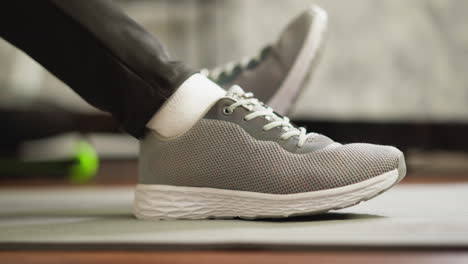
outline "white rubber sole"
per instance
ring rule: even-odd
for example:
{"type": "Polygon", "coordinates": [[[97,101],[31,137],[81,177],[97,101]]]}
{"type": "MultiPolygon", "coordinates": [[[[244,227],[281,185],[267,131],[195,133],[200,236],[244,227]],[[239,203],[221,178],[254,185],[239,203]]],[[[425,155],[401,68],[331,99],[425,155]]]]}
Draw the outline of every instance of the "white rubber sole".
{"type": "Polygon", "coordinates": [[[277,113],[286,114],[290,107],[298,97],[298,94],[302,88],[307,76],[312,73],[312,66],[314,62],[319,56],[324,44],[325,34],[327,30],[328,18],[327,14],[324,10],[317,6],[311,6],[309,12],[313,13],[313,21],[311,24],[303,45],[296,58],[296,59],[287,76],[273,97],[268,101],[268,105],[272,107],[277,113]]]}
{"type": "Polygon", "coordinates": [[[233,218],[237,217],[246,219],[267,218],[281,218],[300,215],[307,215],[321,213],[335,209],[340,209],[354,205],[360,202],[368,200],[389,189],[401,179],[397,168],[374,178],[358,183],[338,188],[312,192],[281,195],[208,188],[184,187],[161,185],[147,185],[139,184],[136,188],[133,210],[136,217],[140,219],[155,220],[188,219],[227,218],[233,218]]]}

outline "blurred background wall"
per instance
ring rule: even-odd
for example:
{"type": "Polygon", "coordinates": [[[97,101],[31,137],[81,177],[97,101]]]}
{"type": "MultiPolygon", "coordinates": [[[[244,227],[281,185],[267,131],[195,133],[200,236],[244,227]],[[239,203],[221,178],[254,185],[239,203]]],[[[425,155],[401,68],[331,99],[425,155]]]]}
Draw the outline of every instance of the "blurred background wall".
{"type": "MultiPolygon", "coordinates": [[[[313,81],[307,86],[292,115],[298,119],[338,120],[468,122],[468,36],[468,0],[315,0],[137,0],[115,1],[133,18],[142,24],[168,46],[175,57],[188,62],[195,67],[208,68],[249,55],[254,55],[266,43],[275,39],[288,21],[311,3],[316,3],[328,11],[330,20],[328,44],[319,69],[313,81]]],[[[17,104],[19,98],[26,102],[42,98],[79,111],[95,111],[69,89],[21,52],[17,50],[4,41],[0,39],[0,103],[5,104],[17,104]]]]}

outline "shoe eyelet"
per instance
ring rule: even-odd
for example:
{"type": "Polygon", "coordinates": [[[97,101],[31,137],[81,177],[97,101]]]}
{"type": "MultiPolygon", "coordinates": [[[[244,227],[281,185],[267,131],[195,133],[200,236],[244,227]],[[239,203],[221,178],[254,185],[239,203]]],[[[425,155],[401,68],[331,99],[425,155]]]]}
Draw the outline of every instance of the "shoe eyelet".
{"type": "Polygon", "coordinates": [[[234,111],[233,110],[229,110],[228,107],[224,107],[222,111],[224,115],[231,115],[234,111]]]}

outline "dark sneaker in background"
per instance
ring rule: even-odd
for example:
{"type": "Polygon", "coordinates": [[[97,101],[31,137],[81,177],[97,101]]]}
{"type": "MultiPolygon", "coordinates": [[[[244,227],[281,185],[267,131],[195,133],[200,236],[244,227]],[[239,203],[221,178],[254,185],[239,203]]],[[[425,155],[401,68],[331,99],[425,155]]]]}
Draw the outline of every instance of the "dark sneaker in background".
{"type": "Polygon", "coordinates": [[[226,89],[237,84],[247,91],[254,93],[257,98],[271,107],[281,115],[285,115],[296,100],[306,81],[313,72],[324,44],[327,22],[327,13],[320,7],[313,5],[297,17],[284,29],[276,43],[265,47],[257,57],[244,59],[236,63],[232,63],[210,70],[205,70],[201,72],[226,89]]]}

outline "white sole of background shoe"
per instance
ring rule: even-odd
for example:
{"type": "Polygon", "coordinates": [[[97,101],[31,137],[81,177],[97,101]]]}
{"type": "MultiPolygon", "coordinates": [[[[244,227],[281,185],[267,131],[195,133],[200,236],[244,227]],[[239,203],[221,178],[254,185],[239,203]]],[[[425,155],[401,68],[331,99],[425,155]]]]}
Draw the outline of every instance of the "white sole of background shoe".
{"type": "Polygon", "coordinates": [[[136,188],[133,211],[136,217],[140,219],[155,220],[194,219],[225,218],[233,218],[237,217],[245,219],[270,218],[281,218],[293,216],[316,214],[335,209],[340,209],[354,205],[360,202],[368,200],[389,189],[403,177],[404,171],[396,169],[365,181],[350,185],[333,189],[302,193],[282,195],[209,188],[171,186],[167,185],[149,185],[139,184],[136,188]]]}
{"type": "Polygon", "coordinates": [[[299,90],[303,88],[306,78],[312,71],[311,66],[315,63],[319,56],[323,47],[325,35],[327,29],[328,17],[326,12],[321,8],[317,6],[312,6],[309,11],[313,16],[313,21],[311,24],[305,40],[301,49],[296,57],[296,59],[287,76],[276,93],[267,103],[271,107],[278,113],[285,114],[288,112],[290,106],[294,103],[298,96],[299,90]]]}

